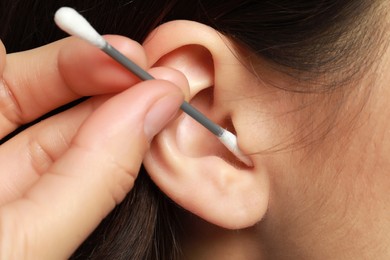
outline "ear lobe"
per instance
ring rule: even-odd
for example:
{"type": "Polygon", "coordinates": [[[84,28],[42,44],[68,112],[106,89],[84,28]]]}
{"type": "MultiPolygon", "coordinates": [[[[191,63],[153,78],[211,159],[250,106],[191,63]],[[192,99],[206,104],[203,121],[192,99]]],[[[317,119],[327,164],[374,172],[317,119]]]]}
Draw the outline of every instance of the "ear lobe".
{"type": "MultiPolygon", "coordinates": [[[[176,121],[172,123],[153,140],[150,151],[144,161],[145,166],[154,182],[158,185],[161,190],[182,207],[208,221],[225,228],[235,229],[248,227],[262,219],[268,206],[269,188],[268,176],[265,171],[257,166],[249,168],[239,162],[218,140],[215,136],[194,120],[186,115],[181,115],[176,121]]],[[[237,114],[232,103],[227,104],[225,93],[229,93],[230,83],[235,81],[233,72],[242,70],[236,69],[235,64],[240,64],[227,45],[226,39],[209,27],[194,22],[182,21],[175,21],[161,26],[146,40],[145,47],[148,58],[151,65],[171,67],[182,72],[189,81],[190,91],[190,103],[212,120],[234,132],[235,119],[237,114]]],[[[246,84],[240,78],[253,80],[250,76],[239,73],[241,84],[246,84]]],[[[243,133],[237,132],[238,136],[243,133]]]]}
{"type": "Polygon", "coordinates": [[[268,205],[269,187],[268,176],[258,168],[238,168],[235,164],[225,160],[217,151],[218,142],[206,133],[199,134],[195,136],[180,133],[174,129],[175,125],[179,127],[184,122],[175,122],[172,126],[164,131],[155,139],[151,149],[145,158],[144,163],[147,170],[153,180],[165,194],[182,207],[209,222],[227,229],[240,229],[254,225],[264,217],[268,205]]]}

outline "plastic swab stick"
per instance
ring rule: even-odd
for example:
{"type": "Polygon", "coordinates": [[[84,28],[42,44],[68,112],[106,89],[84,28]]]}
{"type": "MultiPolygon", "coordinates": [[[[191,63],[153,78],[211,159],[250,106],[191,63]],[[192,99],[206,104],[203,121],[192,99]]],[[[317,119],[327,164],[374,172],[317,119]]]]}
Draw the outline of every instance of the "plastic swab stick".
{"type": "MultiPolygon", "coordinates": [[[[129,59],[112,46],[90,25],[88,21],[75,10],[68,7],[62,7],[55,13],[55,22],[61,29],[71,35],[76,36],[99,48],[142,80],[150,80],[155,79],[151,75],[129,59]]],[[[249,157],[243,154],[239,148],[237,143],[237,139],[235,135],[213,122],[186,101],[184,101],[180,108],[186,113],[214,134],[225,146],[231,152],[241,161],[248,166],[253,166],[252,162],[249,157]]]]}

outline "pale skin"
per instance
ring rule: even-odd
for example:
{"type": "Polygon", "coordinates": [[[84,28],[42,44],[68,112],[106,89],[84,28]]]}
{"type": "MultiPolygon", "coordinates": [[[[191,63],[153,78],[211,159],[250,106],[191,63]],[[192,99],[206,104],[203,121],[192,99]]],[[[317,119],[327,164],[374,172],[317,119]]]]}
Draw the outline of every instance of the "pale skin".
{"type": "Polygon", "coordinates": [[[247,64],[238,61],[229,40],[208,27],[195,23],[180,21],[161,26],[146,42],[145,47],[149,60],[160,66],[170,66],[182,71],[189,80],[191,101],[215,121],[231,129],[235,129],[240,147],[245,153],[249,153],[255,167],[246,167],[240,164],[216,142],[212,142],[209,134],[184,115],[166,128],[154,141],[145,161],[148,171],[157,185],[175,201],[198,218],[184,215],[184,259],[390,259],[390,202],[389,198],[390,182],[390,124],[388,119],[390,115],[390,91],[387,86],[389,81],[390,53],[387,49],[381,54],[382,59],[376,61],[374,70],[367,70],[362,79],[344,87],[349,95],[334,94],[296,94],[272,88],[267,82],[293,87],[296,81],[275,70],[265,61],[259,60],[255,74],[247,64]],[[273,147],[306,137],[309,133],[320,140],[298,149],[299,143],[275,152],[260,153],[273,147]],[[321,137],[328,123],[332,126],[325,137],[321,137]]]}
{"type": "MultiPolygon", "coordinates": [[[[45,215],[59,229],[43,228],[38,234],[42,237],[32,249],[39,255],[60,237],[65,245],[60,255],[42,255],[60,258],[70,254],[131,187],[142,158],[153,181],[174,201],[190,213],[182,217],[188,235],[183,238],[185,259],[388,259],[390,255],[390,202],[389,198],[390,146],[389,104],[390,92],[386,85],[389,81],[390,53],[387,49],[373,71],[367,72],[339,109],[338,119],[323,141],[301,149],[285,149],[278,152],[258,153],[295,138],[300,139],[310,133],[319,133],[318,126],[334,112],[333,107],[341,101],[338,95],[301,95],[272,88],[266,83],[270,81],[292,86],[296,82],[270,67],[266,61],[260,61],[257,74],[240,61],[230,40],[205,25],[186,21],[174,21],[161,26],[148,37],[142,48],[130,53],[141,53],[140,57],[133,58],[145,68],[157,66],[156,77],[170,80],[176,85],[164,81],[157,94],[138,84],[118,95],[97,97],[90,101],[100,103],[102,98],[112,100],[94,111],[88,103],[68,112],[67,121],[57,117],[55,126],[67,129],[69,137],[57,137],[58,140],[74,140],[65,145],[52,145],[50,159],[38,178],[35,169],[26,161],[32,173],[29,183],[4,175],[5,180],[12,180],[18,192],[9,192],[3,187],[5,204],[0,216],[14,212],[23,206],[19,201],[21,197],[42,203],[42,208],[32,209],[19,222],[40,221],[33,214],[45,215]],[[209,133],[185,115],[180,116],[163,129],[149,145],[142,131],[136,130],[145,113],[139,112],[140,118],[127,118],[127,113],[109,119],[124,107],[131,110],[127,93],[139,87],[143,87],[140,91],[153,100],[159,95],[174,94],[177,102],[181,100],[183,91],[189,101],[216,122],[237,133],[240,148],[251,157],[254,167],[248,167],[241,164],[209,133]],[[125,165],[126,174],[117,176],[109,164],[94,180],[88,173],[96,171],[96,161],[107,156],[103,149],[93,149],[102,145],[119,156],[116,165],[125,165]],[[89,148],[91,159],[80,156],[71,145],[89,148]],[[70,207],[74,209],[64,218],[57,217],[56,210],[70,207]],[[71,177],[53,184],[53,173],[71,177]],[[117,136],[113,140],[100,132],[93,132],[97,128],[107,129],[108,136],[117,136]],[[106,174],[113,178],[111,186],[101,184],[102,179],[107,180],[106,174]],[[124,145],[122,141],[136,142],[141,135],[141,143],[124,145]],[[73,179],[86,184],[76,186],[73,179]],[[97,193],[102,189],[107,197],[97,193]],[[57,198],[54,203],[46,197],[57,198]],[[42,185],[53,185],[44,190],[42,185]],[[368,87],[371,95],[366,98],[368,87]],[[180,92],[175,85],[182,87],[180,92]]],[[[132,76],[114,68],[112,73],[123,73],[124,83],[111,86],[96,74],[91,78],[77,70],[63,74],[67,85],[53,92],[64,90],[71,94],[57,96],[68,101],[80,95],[94,95],[125,90],[132,76]],[[93,80],[102,81],[101,85],[91,84],[93,80]]],[[[32,115],[23,115],[28,121],[64,101],[59,101],[32,115]]],[[[153,102],[133,107],[138,111],[145,111],[153,102]]],[[[4,134],[14,129],[4,120],[4,134]]],[[[10,157],[1,157],[8,161],[3,166],[10,165],[10,157]]],[[[17,155],[18,168],[24,166],[17,155]]],[[[70,48],[65,56],[75,55],[70,48]]],[[[19,246],[16,239],[8,244],[19,246]]],[[[3,233],[1,238],[4,242],[7,237],[3,233]]],[[[55,55],[60,60],[65,57],[55,55]]]]}
{"type": "MultiPolygon", "coordinates": [[[[167,68],[155,68],[148,71],[160,80],[139,83],[137,79],[95,48],[76,39],[69,38],[41,48],[22,53],[5,55],[5,48],[1,48],[1,67],[0,132],[2,138],[22,124],[31,121],[55,108],[85,95],[94,96],[86,102],[37,124],[9,140],[0,147],[1,176],[0,193],[0,259],[67,259],[81,243],[132,187],[145,153],[154,135],[174,116],[183,100],[187,84],[183,75],[167,68]]],[[[141,45],[123,37],[111,36],[107,40],[146,69],[146,57],[141,45]]]]}

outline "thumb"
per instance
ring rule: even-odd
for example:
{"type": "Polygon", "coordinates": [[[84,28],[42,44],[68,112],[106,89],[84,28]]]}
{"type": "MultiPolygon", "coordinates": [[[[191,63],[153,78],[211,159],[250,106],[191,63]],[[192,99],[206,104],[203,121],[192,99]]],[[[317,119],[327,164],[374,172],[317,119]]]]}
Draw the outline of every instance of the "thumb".
{"type": "Polygon", "coordinates": [[[180,89],[171,83],[161,80],[153,80],[140,83],[110,99],[96,110],[84,124],[72,142],[68,151],[57,161],[52,166],[26,194],[23,198],[6,205],[0,209],[0,259],[66,259],[81,244],[100,222],[124,197],[132,187],[145,153],[153,136],[162,129],[175,114],[183,100],[183,95],[180,89]]]}

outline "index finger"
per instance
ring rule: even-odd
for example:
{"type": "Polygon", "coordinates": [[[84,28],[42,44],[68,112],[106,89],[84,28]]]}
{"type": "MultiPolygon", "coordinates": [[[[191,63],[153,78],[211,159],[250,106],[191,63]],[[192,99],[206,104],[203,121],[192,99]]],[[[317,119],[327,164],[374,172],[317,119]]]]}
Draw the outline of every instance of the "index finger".
{"type": "MultiPolygon", "coordinates": [[[[18,127],[39,117],[54,109],[81,97],[110,93],[119,92],[139,81],[137,77],[126,70],[97,48],[74,37],[70,37],[33,50],[7,55],[0,83],[0,139],[18,127]]],[[[136,42],[122,36],[105,36],[108,41],[136,63],[145,69],[146,63],[146,56],[141,46],[136,42]]]]}

